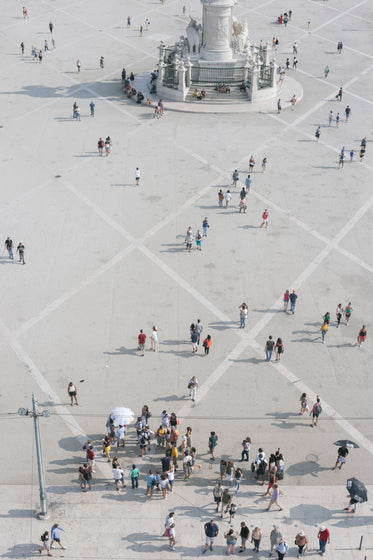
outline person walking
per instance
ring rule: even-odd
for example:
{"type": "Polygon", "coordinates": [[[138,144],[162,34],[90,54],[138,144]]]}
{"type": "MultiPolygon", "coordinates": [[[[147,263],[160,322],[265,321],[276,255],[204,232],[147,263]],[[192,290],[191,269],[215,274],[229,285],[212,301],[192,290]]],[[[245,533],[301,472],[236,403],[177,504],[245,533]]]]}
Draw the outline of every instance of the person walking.
{"type": "Polygon", "coordinates": [[[249,174],[246,179],[245,181],[245,185],[247,193],[251,192],[250,191],[251,186],[252,182],[250,174],[249,174]]]}
{"type": "Polygon", "coordinates": [[[284,344],[281,338],[278,338],[276,342],[275,349],[276,357],[275,361],[281,362],[281,356],[284,352],[284,344]]]}
{"type": "Polygon", "coordinates": [[[214,460],[215,460],[214,451],[215,447],[217,446],[218,438],[215,431],[211,431],[210,434],[210,436],[208,442],[208,447],[209,451],[211,454],[211,459],[214,460]]]}
{"type": "Polygon", "coordinates": [[[316,402],[313,407],[311,411],[312,419],[311,427],[317,426],[319,417],[322,411],[321,401],[319,396],[317,394],[316,402]]]}
{"type": "Polygon", "coordinates": [[[188,383],[189,395],[191,398],[193,402],[195,402],[197,390],[199,386],[196,376],[193,376],[189,381],[188,383]]]}
{"type": "Polygon", "coordinates": [[[209,353],[210,349],[212,345],[212,339],[210,335],[207,335],[207,336],[203,342],[203,345],[205,352],[206,357],[209,353]]]}
{"type": "Polygon", "coordinates": [[[294,314],[298,296],[296,293],[296,290],[293,290],[289,297],[290,301],[290,305],[292,314],[294,314]]]}
{"type": "Polygon", "coordinates": [[[290,295],[289,290],[286,290],[283,297],[284,307],[284,311],[287,312],[288,306],[290,299],[290,295]]]}
{"type": "Polygon", "coordinates": [[[266,209],[265,209],[262,215],[262,221],[263,219],[261,226],[260,224],[260,228],[263,227],[264,224],[267,229],[269,226],[269,211],[266,209]]]}
{"type": "Polygon", "coordinates": [[[252,173],[255,165],[255,160],[253,155],[251,155],[249,161],[249,169],[250,173],[252,173]]]}
{"type": "Polygon", "coordinates": [[[333,119],[333,112],[332,109],[329,113],[328,118],[329,126],[331,126],[333,119]]]}
{"type": "Polygon", "coordinates": [[[367,330],[365,325],[363,325],[360,330],[357,338],[357,342],[359,346],[360,347],[366,340],[367,334],[367,330]]]}
{"type": "Polygon", "coordinates": [[[253,551],[259,552],[260,543],[262,538],[262,531],[259,527],[255,527],[252,532],[251,535],[251,542],[254,543],[254,547],[253,551]]]}
{"type": "Polygon", "coordinates": [[[198,349],[198,335],[194,328],[191,334],[192,349],[192,353],[196,353],[198,349]]]}
{"type": "Polygon", "coordinates": [[[91,472],[95,473],[95,453],[94,449],[92,445],[89,445],[86,450],[87,462],[88,460],[88,465],[91,469],[91,472]]]}
{"type": "Polygon", "coordinates": [[[144,331],[141,328],[138,337],[138,350],[142,352],[142,356],[144,356],[145,352],[146,334],[142,332],[144,331]]]}
{"type": "Polygon", "coordinates": [[[243,473],[241,468],[236,468],[234,471],[234,478],[236,485],[236,489],[235,491],[237,495],[241,487],[240,486],[242,481],[243,473]]]}
{"type": "Polygon", "coordinates": [[[345,323],[347,327],[349,325],[349,321],[352,313],[353,311],[353,309],[351,303],[350,301],[347,306],[345,308],[345,323]]]}
{"type": "Polygon", "coordinates": [[[281,103],[281,99],[278,99],[277,104],[277,113],[280,114],[282,109],[281,103]]]}
{"type": "Polygon", "coordinates": [[[266,158],[268,157],[264,157],[262,161],[262,170],[264,174],[266,171],[268,159],[266,158]]]}
{"type": "Polygon", "coordinates": [[[329,327],[328,323],[325,322],[321,327],[320,331],[322,335],[322,343],[325,344],[325,339],[326,335],[328,332],[329,327]]]}
{"type": "Polygon", "coordinates": [[[297,54],[297,44],[295,41],[293,44],[293,54],[297,54]]]}
{"type": "Polygon", "coordinates": [[[250,531],[245,522],[241,522],[239,535],[241,539],[241,544],[239,552],[240,553],[244,552],[246,548],[246,543],[249,537],[250,533],[250,531]]]}
{"type": "Polygon", "coordinates": [[[345,153],[343,149],[342,150],[340,153],[339,158],[338,169],[343,168],[344,168],[344,165],[345,153]]]}
{"type": "Polygon", "coordinates": [[[49,531],[46,531],[41,535],[40,540],[42,541],[43,545],[41,549],[39,549],[39,553],[41,554],[44,550],[46,550],[48,556],[52,556],[52,555],[50,551],[50,546],[51,542],[50,539],[50,535],[49,531]]]}
{"type": "Polygon", "coordinates": [[[100,63],[100,68],[103,69],[104,69],[104,58],[102,55],[100,58],[99,65],[100,63]]]}
{"type": "Polygon", "coordinates": [[[203,221],[202,227],[203,231],[203,236],[206,237],[207,237],[207,231],[210,226],[209,225],[207,217],[205,217],[203,221]]]}
{"type": "Polygon", "coordinates": [[[308,540],[308,539],[304,531],[300,531],[296,536],[295,539],[295,543],[298,547],[298,552],[297,557],[298,559],[301,555],[303,556],[307,550],[308,540]]]}
{"type": "Polygon", "coordinates": [[[266,357],[266,361],[270,362],[271,360],[272,354],[274,349],[275,343],[273,340],[272,336],[270,335],[266,343],[265,348],[266,357]]]}
{"type": "Polygon", "coordinates": [[[277,551],[278,557],[279,560],[283,560],[289,550],[289,545],[283,540],[285,539],[281,539],[279,543],[276,547],[275,550],[277,551]]]}
{"type": "Polygon", "coordinates": [[[126,487],[124,483],[124,472],[118,463],[112,470],[115,484],[117,491],[121,490],[120,489],[120,483],[122,483],[122,488],[126,487]]]}
{"type": "Polygon", "coordinates": [[[339,127],[340,117],[340,113],[338,112],[336,116],[335,123],[336,121],[336,125],[337,129],[339,127]]]}
{"type": "Polygon", "coordinates": [[[68,386],[67,391],[68,394],[71,400],[71,406],[75,405],[74,404],[74,399],[77,406],[78,405],[79,405],[77,398],[77,389],[73,382],[71,381],[68,386]]]}
{"type": "Polygon", "coordinates": [[[319,554],[323,556],[326,550],[326,545],[331,543],[330,542],[330,533],[328,529],[324,526],[321,526],[318,533],[319,545],[319,554]]]}
{"type": "Polygon", "coordinates": [[[273,486],[273,492],[271,498],[270,504],[269,505],[267,509],[266,507],[266,511],[269,511],[274,503],[275,503],[281,512],[283,509],[280,504],[279,501],[280,491],[276,482],[273,486]]]}
{"type": "Polygon", "coordinates": [[[338,304],[336,311],[337,324],[337,328],[339,327],[341,319],[343,315],[344,311],[342,307],[342,303],[338,304]]]}
{"type": "Polygon", "coordinates": [[[218,525],[213,521],[215,520],[211,520],[211,521],[205,524],[204,527],[205,534],[206,538],[205,547],[203,551],[202,550],[202,554],[205,554],[208,548],[212,551],[213,551],[213,545],[219,533],[219,529],[218,525]]]}
{"type": "Polygon", "coordinates": [[[226,555],[233,554],[234,554],[235,550],[235,544],[236,546],[238,536],[238,532],[234,531],[235,530],[231,528],[228,532],[223,535],[226,540],[227,547],[226,551],[226,555]]]}
{"type": "Polygon", "coordinates": [[[22,262],[23,266],[25,264],[24,255],[25,248],[21,241],[17,247],[16,253],[17,252],[19,256],[19,261],[17,262],[22,262]]]}
{"type": "Polygon", "coordinates": [[[5,245],[6,249],[8,252],[9,257],[12,261],[14,259],[13,250],[13,242],[11,238],[9,237],[8,236],[5,242],[5,245]]]}
{"type": "Polygon", "coordinates": [[[337,100],[338,98],[340,102],[342,101],[343,91],[343,89],[341,85],[339,89],[339,90],[336,96],[337,100]]]}
{"type": "Polygon", "coordinates": [[[346,122],[350,121],[349,120],[349,118],[351,113],[351,109],[349,105],[347,105],[345,109],[345,112],[346,122]]]}
{"type": "Polygon", "coordinates": [[[104,146],[104,142],[102,138],[100,137],[97,144],[98,148],[99,157],[103,155],[104,146]]]}
{"type": "Polygon", "coordinates": [[[354,150],[350,150],[350,163],[354,162],[353,161],[354,155],[354,150]]]}
{"type": "Polygon", "coordinates": [[[321,130],[320,126],[318,126],[315,133],[316,141],[318,141],[321,135],[321,130]]]}
{"type": "Polygon", "coordinates": [[[229,494],[229,489],[226,488],[223,492],[222,499],[222,505],[221,514],[221,518],[223,518],[224,513],[227,513],[232,502],[232,497],[230,493],[229,494]]]}
{"type": "Polygon", "coordinates": [[[221,188],[218,193],[218,206],[221,207],[223,206],[223,203],[225,196],[221,188]]]}
{"type": "Polygon", "coordinates": [[[298,61],[296,57],[294,55],[292,66],[293,69],[297,69],[297,65],[298,61]]]}
{"type": "Polygon", "coordinates": [[[214,501],[216,505],[216,512],[218,512],[222,499],[223,492],[222,483],[220,482],[214,487],[213,492],[214,501]]]}
{"type": "Polygon", "coordinates": [[[195,329],[194,329],[197,334],[198,337],[197,342],[198,346],[200,343],[200,337],[203,330],[203,326],[200,319],[197,319],[197,323],[195,325],[195,329]]]}
{"type": "Polygon", "coordinates": [[[51,33],[53,33],[53,24],[50,20],[49,25],[50,34],[51,33]]]}
{"type": "Polygon", "coordinates": [[[338,467],[340,471],[342,467],[346,462],[347,457],[349,453],[348,448],[344,446],[341,446],[338,450],[337,460],[336,461],[335,465],[332,470],[336,470],[337,468],[338,467]]]}
{"type": "Polygon", "coordinates": [[[196,242],[196,249],[200,251],[202,250],[202,236],[199,230],[197,230],[195,238],[196,242]]]}
{"type": "Polygon", "coordinates": [[[291,99],[292,110],[294,110],[295,105],[297,100],[296,99],[295,93],[291,99]]]}
{"type": "Polygon", "coordinates": [[[169,544],[168,546],[170,550],[174,551],[175,549],[176,540],[175,525],[173,522],[167,530],[166,529],[168,540],[169,538],[169,544]]]}
{"type": "Polygon", "coordinates": [[[302,415],[309,409],[307,394],[306,393],[302,393],[301,398],[300,396],[301,408],[299,414],[302,415]]]}
{"type": "Polygon", "coordinates": [[[232,183],[235,188],[239,179],[239,174],[237,169],[235,169],[232,175],[232,183]]]}
{"type": "Polygon", "coordinates": [[[129,15],[127,18],[127,28],[130,28],[131,26],[131,18],[129,15]]]}
{"type": "Polygon", "coordinates": [[[324,70],[324,77],[327,78],[330,71],[329,67],[327,66],[329,65],[327,65],[324,70]]]}
{"type": "Polygon", "coordinates": [[[90,114],[93,118],[95,115],[95,104],[92,100],[89,106],[90,108],[90,114]]]}
{"type": "Polygon", "coordinates": [[[25,46],[23,40],[20,44],[22,56],[24,54],[24,50],[25,46]]]}
{"type": "Polygon", "coordinates": [[[78,73],[80,73],[81,66],[81,62],[80,59],[77,59],[76,64],[78,73]]]}
{"type": "Polygon", "coordinates": [[[280,542],[282,539],[282,534],[278,526],[274,525],[272,530],[270,534],[270,543],[271,545],[269,557],[273,556],[273,552],[275,548],[280,542]]]}
{"type": "Polygon", "coordinates": [[[55,548],[53,544],[55,542],[58,544],[61,549],[66,550],[66,549],[61,542],[60,535],[60,531],[64,532],[64,529],[57,523],[56,523],[52,526],[51,531],[51,549],[55,548]]]}
{"type": "Polygon", "coordinates": [[[150,471],[146,474],[147,487],[146,494],[147,497],[149,494],[151,499],[153,496],[153,491],[156,484],[156,478],[154,474],[153,476],[152,470],[148,470],[150,471]]]}

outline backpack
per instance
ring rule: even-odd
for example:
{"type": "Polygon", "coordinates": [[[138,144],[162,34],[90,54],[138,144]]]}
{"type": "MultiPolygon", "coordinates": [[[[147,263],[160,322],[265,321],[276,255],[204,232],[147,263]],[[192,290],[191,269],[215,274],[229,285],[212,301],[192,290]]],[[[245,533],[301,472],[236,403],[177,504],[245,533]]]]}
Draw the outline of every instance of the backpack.
{"type": "Polygon", "coordinates": [[[282,470],[278,470],[276,474],[277,480],[283,480],[284,476],[284,471],[282,470]]]}
{"type": "Polygon", "coordinates": [[[264,474],[266,470],[266,463],[264,459],[260,461],[258,468],[258,473],[260,474],[264,474]]]}
{"type": "Polygon", "coordinates": [[[320,404],[318,404],[315,409],[315,413],[319,415],[322,411],[322,408],[320,404]]]}
{"type": "Polygon", "coordinates": [[[40,538],[40,540],[43,542],[47,542],[45,541],[49,538],[47,537],[46,537],[44,533],[43,533],[40,538]]]}

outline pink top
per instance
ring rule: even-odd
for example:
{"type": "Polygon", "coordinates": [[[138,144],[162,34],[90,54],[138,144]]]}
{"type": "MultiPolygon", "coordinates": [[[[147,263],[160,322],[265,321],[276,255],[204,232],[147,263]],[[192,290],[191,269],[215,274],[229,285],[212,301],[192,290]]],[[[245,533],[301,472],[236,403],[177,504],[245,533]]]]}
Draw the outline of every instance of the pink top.
{"type": "Polygon", "coordinates": [[[289,293],[284,293],[284,299],[285,303],[287,301],[288,303],[290,295],[289,293]]]}

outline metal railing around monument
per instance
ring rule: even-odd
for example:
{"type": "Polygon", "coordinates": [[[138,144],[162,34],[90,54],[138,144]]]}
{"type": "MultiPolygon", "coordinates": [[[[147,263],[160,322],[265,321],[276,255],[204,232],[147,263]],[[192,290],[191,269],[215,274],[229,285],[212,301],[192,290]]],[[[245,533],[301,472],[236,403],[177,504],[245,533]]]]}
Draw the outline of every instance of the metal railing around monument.
{"type": "Polygon", "coordinates": [[[164,67],[164,73],[162,83],[163,86],[175,89],[178,89],[178,73],[174,64],[169,64],[164,67]]]}
{"type": "Polygon", "coordinates": [[[262,66],[258,77],[258,89],[262,89],[271,87],[271,68],[267,66],[262,66]]]}
{"type": "Polygon", "coordinates": [[[205,67],[193,66],[191,70],[191,80],[192,84],[215,85],[220,83],[231,84],[236,84],[241,83],[244,79],[245,71],[245,67],[221,68],[223,67],[205,67]]]}

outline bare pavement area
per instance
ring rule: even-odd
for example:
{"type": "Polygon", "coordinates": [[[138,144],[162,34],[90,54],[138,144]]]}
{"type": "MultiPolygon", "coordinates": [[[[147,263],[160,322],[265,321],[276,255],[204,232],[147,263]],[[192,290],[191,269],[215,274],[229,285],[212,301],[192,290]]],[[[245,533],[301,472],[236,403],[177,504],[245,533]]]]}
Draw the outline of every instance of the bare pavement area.
{"type": "Polygon", "coordinates": [[[241,520],[264,531],[259,554],[249,545],[240,558],[268,558],[272,526],[277,524],[290,548],[287,558],[296,558],[295,534],[303,530],[309,538],[308,557],[318,556],[318,529],[324,524],[332,537],[324,556],[331,560],[373,559],[372,496],[373,485],[372,354],[372,127],[373,9],[369,0],[301,0],[286,5],[278,1],[238,0],[233,13],[248,21],[250,38],[256,43],[278,37],[277,63],[283,65],[297,42],[298,69],[286,72],[304,88],[302,100],[278,114],[275,100],[248,112],[223,113],[167,110],[161,119],[153,119],[154,110],[126,98],[122,92],[121,68],[139,75],[156,69],[159,41],[172,42],[184,33],[190,15],[201,20],[201,4],[196,0],[87,1],[31,0],[24,19],[21,4],[2,0],[0,27],[0,99],[1,187],[0,210],[2,239],[14,239],[14,261],[3,247],[0,257],[2,296],[0,306],[1,406],[0,558],[39,558],[40,535],[58,521],[65,550],[51,550],[57,558],[126,559],[201,557],[205,542],[204,524],[214,518],[221,529],[213,549],[203,556],[216,559],[226,555],[224,533],[230,529],[229,517],[216,517],[212,491],[218,480],[221,457],[243,467],[241,490],[233,497],[238,510],[231,527],[238,532],[241,520]],[[179,417],[180,440],[189,425],[201,470],[195,470],[189,481],[183,481],[181,457],[172,495],[146,497],[146,472],[161,470],[162,451],[152,439],[151,453],[140,459],[134,423],[127,430],[126,447],[117,453],[125,472],[126,488],[116,492],[110,464],[101,452],[107,417],[114,406],[127,406],[139,415],[144,404],[151,409],[150,428],[156,432],[163,409],[179,417]],[[285,477],[279,482],[281,510],[265,511],[270,501],[249,467],[259,447],[268,455],[280,447],[285,459],[285,477]],[[32,392],[50,417],[40,419],[49,519],[39,521],[39,488],[32,419],[16,414],[20,407],[30,408],[32,392]],[[98,454],[91,492],[81,492],[77,471],[86,459],[81,445],[90,437],[98,454]],[[343,512],[348,502],[346,480],[354,476],[366,484],[369,499],[352,514],[343,512]],[[193,355],[188,327],[199,318],[214,344],[206,357],[201,344],[193,355]],[[210,226],[199,251],[186,252],[184,239],[188,227],[199,231],[206,216],[210,226]],[[319,394],[323,408],[317,427],[311,428],[309,413],[299,415],[301,393],[307,392],[311,408],[319,394]],[[333,443],[343,438],[357,442],[342,470],[333,471],[338,449],[333,443]],[[265,362],[264,347],[269,335],[284,340],[282,361],[265,362]],[[246,213],[239,213],[239,194],[247,176],[250,155],[256,159],[246,213]],[[175,511],[176,547],[170,551],[163,527],[167,513],[175,511]],[[352,303],[350,325],[336,325],[335,307],[352,303]],[[298,294],[294,315],[283,310],[283,294],[287,289],[298,294]],[[111,136],[111,155],[99,158],[96,141],[111,136]],[[215,461],[211,460],[207,445],[211,430],[219,435],[215,461]],[[133,491],[128,473],[134,462],[140,470],[139,489],[133,491]],[[66,387],[71,380],[77,386],[79,405],[71,407],[66,387]],[[251,437],[250,462],[240,462],[243,438],[251,437]],[[249,308],[246,328],[240,329],[238,306],[245,301],[249,308]],[[195,403],[188,396],[187,383],[194,374],[199,382],[195,403]],[[136,348],[140,328],[148,335],[144,357],[136,348]],[[158,326],[158,352],[149,350],[152,325],[158,326]],[[229,206],[218,207],[218,190],[233,194],[229,206]],[[286,28],[276,23],[278,15],[292,8],[292,17],[286,28]],[[325,312],[332,316],[324,345],[320,330],[325,312]],[[15,249],[21,241],[25,247],[25,265],[20,264],[15,249]],[[42,63],[32,60],[31,46],[44,50],[42,63]],[[364,323],[369,334],[360,348],[356,337],[364,323]],[[327,123],[330,111],[341,114],[339,126],[327,123]],[[368,139],[364,161],[358,161],[362,138],[368,139]],[[264,209],[269,210],[269,228],[260,228],[264,209]],[[341,147],[346,149],[345,167],[337,169],[341,147]],[[81,121],[72,118],[73,102],[80,106],[81,121]],[[232,186],[232,172],[239,171],[239,185],[232,186]],[[142,172],[139,187],[135,181],[136,166],[142,172]],[[341,103],[335,98],[341,85],[344,91],[341,103]],[[269,158],[265,174],[261,166],[263,157],[269,158]],[[146,17],[151,26],[140,36],[146,17]],[[345,106],[352,107],[348,123],[345,117],[345,106]],[[337,54],[337,41],[343,41],[342,54],[337,54]],[[90,102],[95,104],[95,117],[90,117],[90,102]]]}

